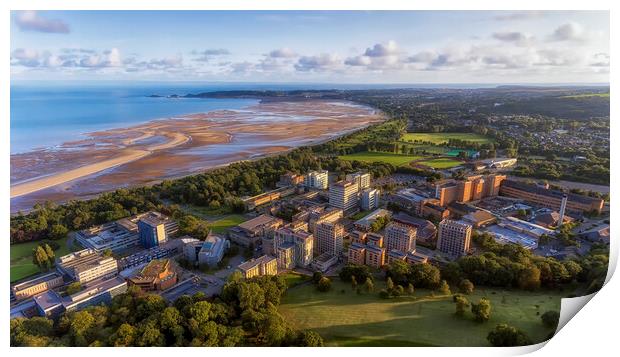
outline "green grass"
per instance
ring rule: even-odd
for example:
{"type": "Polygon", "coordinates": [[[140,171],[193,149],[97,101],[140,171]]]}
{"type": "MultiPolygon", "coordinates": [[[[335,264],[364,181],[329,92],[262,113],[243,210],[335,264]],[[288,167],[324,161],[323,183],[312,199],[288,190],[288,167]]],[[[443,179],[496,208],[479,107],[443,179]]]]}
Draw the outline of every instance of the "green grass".
{"type": "Polygon", "coordinates": [[[247,220],[243,215],[237,214],[232,214],[217,220],[208,223],[209,228],[211,228],[214,233],[223,234],[227,229],[242,223],[247,220]]]}
{"type": "MultiPolygon", "coordinates": [[[[326,293],[317,292],[313,285],[304,285],[288,290],[279,308],[285,319],[297,329],[311,329],[321,334],[328,346],[489,346],[486,337],[488,333],[496,324],[507,323],[523,330],[537,343],[544,341],[552,330],[543,325],[537,312],[541,314],[549,310],[559,310],[561,294],[554,292],[537,292],[509,291],[498,289],[476,289],[472,295],[466,296],[470,302],[476,302],[482,297],[490,298],[492,307],[491,319],[484,323],[474,322],[470,311],[463,317],[454,316],[455,306],[450,295],[431,297],[429,290],[417,289],[414,297],[408,296],[384,300],[378,297],[377,292],[359,295],[351,289],[350,284],[340,282],[336,277],[331,291],[326,293]]],[[[376,284],[376,291],[385,286],[382,281],[376,284]]]]}
{"type": "Polygon", "coordinates": [[[610,94],[609,92],[607,93],[592,93],[575,95],[563,96],[561,98],[571,99],[590,98],[595,97],[606,98],[610,98],[610,94]]]}
{"type": "Polygon", "coordinates": [[[462,162],[460,161],[447,158],[435,158],[437,159],[433,159],[417,162],[417,164],[425,165],[431,167],[435,169],[442,169],[451,168],[462,164],[462,162]]]}
{"type": "Polygon", "coordinates": [[[392,153],[374,152],[360,152],[352,154],[339,156],[340,159],[350,161],[356,161],[354,160],[365,162],[383,162],[391,164],[395,166],[399,166],[407,164],[413,160],[417,160],[423,158],[422,156],[416,156],[397,154],[392,153]]]}
{"type": "MultiPolygon", "coordinates": [[[[26,243],[14,244],[10,246],[10,281],[13,282],[24,278],[39,272],[39,268],[32,263],[32,250],[38,246],[41,242],[28,242],[26,243]]],[[[66,255],[78,248],[73,249],[67,246],[67,238],[56,241],[60,246],[58,250],[55,251],[55,257],[66,255]]]]}
{"type": "Polygon", "coordinates": [[[310,278],[310,277],[305,275],[293,272],[286,272],[288,273],[280,274],[280,276],[284,277],[288,287],[290,288],[298,285],[311,279],[310,278]]]}
{"type": "Polygon", "coordinates": [[[411,141],[412,142],[417,140],[426,142],[430,142],[434,144],[439,145],[447,143],[449,139],[456,139],[478,143],[482,144],[494,142],[492,138],[479,134],[473,133],[406,133],[401,139],[401,141],[407,142],[411,141]]]}

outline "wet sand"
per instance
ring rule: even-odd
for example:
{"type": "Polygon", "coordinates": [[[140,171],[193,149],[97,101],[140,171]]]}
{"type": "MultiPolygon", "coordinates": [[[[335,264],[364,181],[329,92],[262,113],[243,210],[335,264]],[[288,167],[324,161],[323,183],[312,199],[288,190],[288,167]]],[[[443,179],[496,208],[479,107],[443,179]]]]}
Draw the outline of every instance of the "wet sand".
{"type": "Polygon", "coordinates": [[[150,184],[166,179],[188,175],[241,160],[251,159],[285,151],[298,146],[318,143],[342,134],[384,120],[383,116],[370,108],[345,102],[313,100],[296,102],[271,102],[263,103],[237,111],[221,110],[153,121],[136,126],[89,133],[85,139],[66,143],[56,148],[11,155],[11,211],[27,210],[37,202],[48,200],[63,202],[70,199],[91,197],[99,193],[119,188],[150,184]]]}

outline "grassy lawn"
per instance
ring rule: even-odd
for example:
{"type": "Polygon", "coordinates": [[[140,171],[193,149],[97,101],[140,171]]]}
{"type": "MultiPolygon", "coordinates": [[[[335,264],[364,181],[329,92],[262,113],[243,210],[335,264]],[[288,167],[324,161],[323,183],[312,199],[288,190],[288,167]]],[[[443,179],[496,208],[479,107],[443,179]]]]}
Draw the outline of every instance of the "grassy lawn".
{"type": "MultiPolygon", "coordinates": [[[[10,278],[11,282],[19,280],[31,275],[38,273],[39,269],[32,262],[32,250],[38,246],[41,242],[28,242],[26,243],[14,244],[10,246],[10,278]]],[[[57,257],[68,254],[78,248],[73,249],[67,246],[67,238],[56,242],[61,246],[55,252],[55,256],[57,257]]]]}
{"type": "Polygon", "coordinates": [[[417,140],[427,142],[431,142],[437,145],[447,143],[449,139],[456,139],[473,142],[479,143],[481,144],[495,142],[492,138],[482,135],[474,133],[406,133],[401,139],[401,141],[407,142],[411,141],[412,142],[417,140]]]}
{"type": "Polygon", "coordinates": [[[208,225],[212,230],[215,233],[221,234],[225,232],[229,228],[237,225],[247,220],[243,215],[237,214],[232,214],[227,216],[209,223],[208,225]]]}
{"type": "Polygon", "coordinates": [[[342,156],[338,157],[343,160],[353,161],[355,160],[365,162],[383,162],[391,164],[395,166],[400,166],[408,163],[414,160],[417,160],[423,158],[420,156],[416,156],[397,154],[392,153],[372,152],[361,152],[342,156]]]}
{"type": "Polygon", "coordinates": [[[432,159],[418,162],[418,164],[424,165],[437,169],[444,169],[454,167],[462,164],[462,162],[460,161],[447,158],[439,158],[435,159],[432,159]]]}
{"type": "Polygon", "coordinates": [[[595,97],[606,98],[610,98],[610,94],[609,92],[607,93],[593,93],[574,95],[560,97],[562,98],[573,99],[588,98],[595,97]]]}
{"type": "Polygon", "coordinates": [[[284,277],[288,287],[290,288],[298,285],[311,279],[310,278],[309,276],[308,276],[293,272],[285,272],[287,273],[279,274],[279,275],[283,277],[284,277]]]}
{"type": "MultiPolygon", "coordinates": [[[[544,341],[551,331],[542,324],[539,315],[549,310],[559,310],[561,294],[553,292],[537,293],[496,289],[476,289],[474,293],[466,298],[471,302],[476,302],[483,296],[490,299],[492,307],[491,319],[484,323],[474,322],[470,311],[462,318],[454,316],[455,306],[450,296],[430,296],[430,290],[417,289],[415,295],[389,299],[381,299],[376,292],[357,295],[348,283],[343,283],[336,279],[330,292],[324,293],[318,292],[313,285],[304,285],[288,290],[280,306],[280,311],[286,320],[296,328],[303,329],[311,329],[322,335],[328,346],[489,346],[486,337],[488,333],[496,324],[506,323],[524,330],[536,343],[544,341]]],[[[383,282],[377,282],[375,287],[377,291],[385,286],[383,282]]]]}

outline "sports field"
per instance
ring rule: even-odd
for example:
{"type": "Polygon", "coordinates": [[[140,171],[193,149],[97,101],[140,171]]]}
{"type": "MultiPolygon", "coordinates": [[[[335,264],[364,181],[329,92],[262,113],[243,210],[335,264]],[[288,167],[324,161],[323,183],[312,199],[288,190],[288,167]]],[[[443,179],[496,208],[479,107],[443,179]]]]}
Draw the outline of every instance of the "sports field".
{"type": "MultiPolygon", "coordinates": [[[[321,334],[327,346],[489,346],[486,337],[489,331],[498,323],[506,323],[524,330],[535,343],[544,341],[552,331],[541,323],[540,315],[547,311],[560,309],[560,294],[552,292],[539,292],[509,291],[498,289],[476,289],[472,295],[466,296],[469,301],[477,302],[483,296],[489,298],[492,306],[491,319],[484,323],[475,323],[469,310],[463,318],[454,316],[455,306],[450,296],[431,296],[428,290],[417,289],[413,297],[407,296],[389,299],[381,299],[376,292],[358,294],[352,290],[350,284],[341,282],[337,278],[333,280],[332,290],[326,293],[318,292],[311,283],[288,290],[279,308],[285,319],[297,329],[311,329],[321,334]]],[[[384,287],[384,282],[376,282],[376,291],[384,287]]]]}
{"type": "Polygon", "coordinates": [[[445,169],[454,167],[463,164],[463,162],[456,160],[455,160],[448,158],[437,158],[435,159],[431,159],[417,162],[417,164],[425,165],[431,167],[435,169],[445,169]]]}
{"type": "Polygon", "coordinates": [[[392,153],[374,152],[360,152],[352,154],[340,156],[338,157],[343,160],[353,161],[355,160],[365,162],[383,162],[391,164],[395,166],[400,166],[408,163],[414,160],[417,160],[423,158],[422,156],[417,156],[397,154],[392,153]]]}
{"type": "Polygon", "coordinates": [[[473,133],[406,133],[401,139],[401,141],[408,142],[413,142],[417,140],[425,142],[430,142],[434,144],[439,145],[447,143],[451,139],[456,139],[478,143],[482,144],[494,142],[492,138],[479,134],[473,133]]]}
{"type": "Polygon", "coordinates": [[[232,214],[219,219],[208,223],[208,227],[215,233],[219,234],[224,233],[227,229],[237,225],[247,220],[243,215],[236,214],[232,214]]]}
{"type": "MultiPolygon", "coordinates": [[[[30,242],[10,245],[10,280],[11,282],[19,280],[31,275],[38,273],[39,271],[38,267],[32,263],[32,250],[38,246],[41,242],[30,242]]],[[[67,245],[67,239],[55,241],[60,245],[59,249],[55,251],[55,256],[57,257],[68,254],[75,249],[70,249],[67,245]]]]}

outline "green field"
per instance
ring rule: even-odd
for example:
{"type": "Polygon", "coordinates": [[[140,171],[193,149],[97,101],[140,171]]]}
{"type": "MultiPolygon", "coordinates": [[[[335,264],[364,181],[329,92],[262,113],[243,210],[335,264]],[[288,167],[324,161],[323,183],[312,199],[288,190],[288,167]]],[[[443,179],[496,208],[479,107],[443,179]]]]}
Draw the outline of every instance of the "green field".
{"type": "MultiPolygon", "coordinates": [[[[26,243],[14,244],[10,246],[10,278],[11,282],[19,280],[31,275],[38,273],[39,271],[38,267],[33,264],[32,259],[32,250],[37,247],[40,242],[28,242],[26,243]]],[[[70,249],[67,245],[67,238],[56,242],[61,246],[55,252],[55,256],[57,257],[68,254],[72,251],[76,250],[77,248],[70,249]]]]}
{"type": "Polygon", "coordinates": [[[208,227],[211,228],[214,233],[223,234],[227,229],[242,223],[247,220],[243,215],[237,214],[232,214],[219,219],[208,223],[208,227]]]}
{"type": "Polygon", "coordinates": [[[413,142],[417,140],[425,142],[430,142],[434,144],[439,145],[447,143],[449,139],[456,139],[473,142],[481,144],[490,143],[495,141],[491,138],[480,134],[472,133],[406,133],[401,139],[401,141],[408,142],[413,142]]]}
{"type": "Polygon", "coordinates": [[[462,162],[457,160],[455,160],[448,158],[438,158],[434,159],[431,159],[417,162],[417,164],[425,165],[431,167],[435,169],[445,169],[454,167],[462,164],[462,162]]]}
{"type": "Polygon", "coordinates": [[[399,166],[407,164],[413,160],[417,160],[423,158],[422,156],[416,156],[397,154],[392,153],[374,152],[360,152],[352,154],[340,156],[338,157],[343,160],[353,161],[355,160],[365,162],[383,162],[391,164],[395,166],[399,166]]]}
{"type": "MultiPolygon", "coordinates": [[[[463,317],[454,316],[455,306],[450,295],[431,297],[428,290],[417,289],[414,297],[407,296],[389,299],[380,299],[377,293],[364,294],[359,295],[352,290],[350,284],[335,279],[331,292],[319,293],[311,283],[288,290],[279,308],[285,319],[297,329],[311,329],[321,334],[327,346],[489,346],[486,337],[489,331],[498,323],[506,323],[519,328],[526,332],[535,343],[542,342],[553,331],[541,324],[540,315],[547,311],[560,309],[560,294],[555,292],[537,293],[496,289],[476,289],[474,293],[466,298],[471,302],[476,302],[483,296],[490,299],[492,307],[491,319],[484,323],[474,322],[470,311],[463,317]]],[[[376,283],[376,290],[384,287],[384,282],[376,283]]]]}
{"type": "Polygon", "coordinates": [[[609,92],[607,93],[593,93],[574,95],[560,97],[562,98],[571,99],[590,98],[595,97],[606,98],[610,98],[610,94],[609,92]]]}

